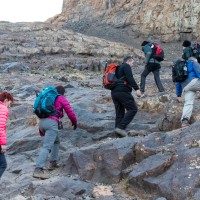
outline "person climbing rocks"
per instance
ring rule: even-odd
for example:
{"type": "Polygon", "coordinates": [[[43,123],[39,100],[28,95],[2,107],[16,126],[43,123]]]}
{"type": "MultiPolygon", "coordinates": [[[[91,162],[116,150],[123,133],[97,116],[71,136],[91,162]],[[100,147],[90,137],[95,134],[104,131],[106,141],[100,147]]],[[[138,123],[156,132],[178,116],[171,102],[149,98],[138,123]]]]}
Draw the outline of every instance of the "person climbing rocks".
{"type": "Polygon", "coordinates": [[[44,179],[48,179],[50,176],[48,170],[45,170],[45,167],[49,152],[50,154],[51,152],[50,159],[50,163],[48,169],[52,170],[58,167],[57,159],[58,159],[59,148],[60,144],[59,133],[59,129],[62,129],[61,118],[63,118],[64,114],[63,110],[64,110],[71,121],[74,131],[77,127],[77,118],[67,99],[64,96],[65,92],[65,88],[62,86],[57,86],[56,89],[59,95],[57,97],[54,104],[56,112],[56,114],[48,117],[46,118],[41,118],[39,121],[39,131],[41,136],[43,136],[43,143],[38,156],[36,164],[36,167],[33,173],[33,177],[38,178],[44,179]]]}

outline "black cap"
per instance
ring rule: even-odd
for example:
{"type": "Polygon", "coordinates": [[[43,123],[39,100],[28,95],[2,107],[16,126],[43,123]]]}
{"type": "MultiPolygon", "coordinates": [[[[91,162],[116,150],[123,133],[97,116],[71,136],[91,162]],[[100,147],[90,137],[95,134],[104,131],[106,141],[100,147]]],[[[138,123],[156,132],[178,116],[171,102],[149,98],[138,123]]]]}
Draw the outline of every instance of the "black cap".
{"type": "Polygon", "coordinates": [[[123,63],[125,63],[129,60],[134,58],[133,57],[132,55],[127,55],[129,56],[125,56],[123,60],[123,63]]]}
{"type": "Polygon", "coordinates": [[[190,47],[191,46],[191,42],[187,40],[185,40],[182,45],[184,47],[190,47]]]}
{"type": "Polygon", "coordinates": [[[65,88],[62,86],[57,86],[56,89],[57,90],[59,94],[64,95],[65,91],[65,88]]]}
{"type": "Polygon", "coordinates": [[[150,42],[146,41],[143,41],[141,45],[142,46],[144,46],[150,42]]]}

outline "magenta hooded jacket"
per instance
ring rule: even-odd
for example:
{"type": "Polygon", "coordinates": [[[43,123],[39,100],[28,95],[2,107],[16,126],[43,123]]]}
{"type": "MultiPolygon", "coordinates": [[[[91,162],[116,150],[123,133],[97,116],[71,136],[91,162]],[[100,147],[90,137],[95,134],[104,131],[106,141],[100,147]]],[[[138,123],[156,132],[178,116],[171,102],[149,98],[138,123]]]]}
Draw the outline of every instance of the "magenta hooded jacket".
{"type": "Polygon", "coordinates": [[[59,121],[59,118],[62,118],[64,115],[63,111],[64,109],[66,113],[71,121],[73,125],[77,124],[77,119],[75,114],[70,105],[68,101],[64,96],[61,95],[57,97],[54,106],[55,104],[55,109],[58,113],[54,116],[52,116],[48,117],[57,121],[59,121]]]}
{"type": "Polygon", "coordinates": [[[0,145],[5,145],[7,144],[6,129],[6,123],[8,118],[9,112],[7,107],[0,101],[0,145]]]}

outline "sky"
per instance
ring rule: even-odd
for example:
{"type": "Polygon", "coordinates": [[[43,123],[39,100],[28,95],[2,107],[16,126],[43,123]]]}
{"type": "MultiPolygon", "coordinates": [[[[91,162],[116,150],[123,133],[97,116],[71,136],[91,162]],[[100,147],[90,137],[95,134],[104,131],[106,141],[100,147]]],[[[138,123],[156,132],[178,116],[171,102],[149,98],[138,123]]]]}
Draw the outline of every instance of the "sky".
{"type": "Polygon", "coordinates": [[[63,0],[0,0],[0,21],[19,22],[33,22],[37,21],[42,22],[46,21],[49,18],[61,13],[62,9],[63,0]]]}

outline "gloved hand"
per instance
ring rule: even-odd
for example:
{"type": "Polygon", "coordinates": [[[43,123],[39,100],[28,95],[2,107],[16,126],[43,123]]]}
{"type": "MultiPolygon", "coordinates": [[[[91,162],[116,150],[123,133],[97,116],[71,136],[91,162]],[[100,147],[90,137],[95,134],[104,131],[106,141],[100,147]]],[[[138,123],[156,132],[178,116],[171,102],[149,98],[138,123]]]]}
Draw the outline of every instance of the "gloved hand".
{"type": "Polygon", "coordinates": [[[45,133],[43,132],[39,129],[39,133],[41,137],[45,136],[45,133]]]}
{"type": "Polygon", "coordinates": [[[76,130],[77,126],[77,124],[72,123],[73,129],[76,130]]]}

